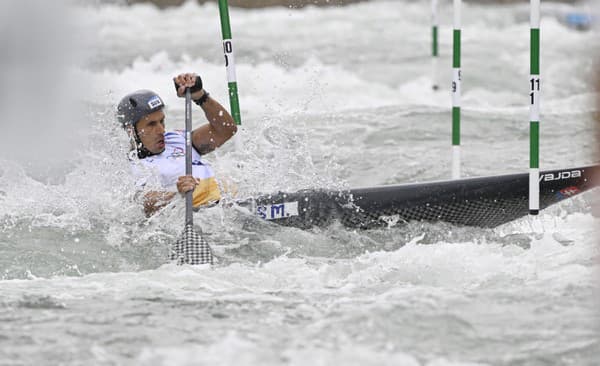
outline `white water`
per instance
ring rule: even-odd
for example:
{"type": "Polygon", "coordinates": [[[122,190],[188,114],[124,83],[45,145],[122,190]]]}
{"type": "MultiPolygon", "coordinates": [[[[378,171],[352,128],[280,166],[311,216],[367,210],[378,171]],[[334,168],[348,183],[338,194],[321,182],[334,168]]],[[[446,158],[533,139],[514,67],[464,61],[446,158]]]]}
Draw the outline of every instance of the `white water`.
{"type": "MultiPolygon", "coordinates": [[[[4,85],[2,110],[10,112],[2,123],[0,181],[0,364],[273,365],[277,364],[420,365],[512,364],[535,365],[593,365],[600,358],[598,298],[598,220],[590,211],[596,192],[549,209],[537,220],[526,218],[493,230],[415,223],[400,227],[362,232],[338,226],[307,231],[264,224],[230,209],[215,207],[198,216],[220,260],[213,269],[164,265],[167,249],[182,228],[183,202],[177,202],[148,221],[133,198],[133,184],[126,159],[127,139],[112,117],[115,104],[123,94],[142,87],[156,90],[167,102],[168,129],[183,127],[183,103],[175,97],[170,78],[179,72],[194,71],[202,75],[206,87],[216,99],[227,105],[217,7],[191,4],[162,11],[147,5],[124,7],[104,4],[72,8],[63,31],[52,33],[65,48],[48,57],[24,70],[38,70],[62,93],[40,91],[37,102],[73,100],[77,110],[35,108],[23,103],[31,89],[17,87],[20,98],[4,85]],[[55,75],[49,65],[63,65],[55,75]]],[[[311,187],[339,188],[448,178],[450,174],[450,99],[448,93],[430,91],[428,4],[394,1],[379,1],[338,8],[231,10],[242,112],[241,152],[229,144],[209,158],[219,175],[236,183],[241,196],[311,187]]],[[[528,162],[528,11],[525,5],[481,6],[466,4],[463,15],[463,143],[464,175],[490,175],[527,170],[528,162]]],[[[591,83],[598,46],[596,33],[571,30],[554,17],[566,7],[545,3],[542,25],[542,167],[548,169],[593,163],[595,95],[591,83]]],[[[441,64],[451,64],[451,4],[441,9],[441,64]]],[[[68,11],[59,7],[31,14],[42,26],[49,11],[68,11]]],[[[15,62],[1,76],[19,75],[15,62]]],[[[451,72],[438,75],[444,86],[451,72]]],[[[41,25],[35,38],[48,34],[41,25]]],[[[193,117],[202,124],[199,109],[193,117]]]]}

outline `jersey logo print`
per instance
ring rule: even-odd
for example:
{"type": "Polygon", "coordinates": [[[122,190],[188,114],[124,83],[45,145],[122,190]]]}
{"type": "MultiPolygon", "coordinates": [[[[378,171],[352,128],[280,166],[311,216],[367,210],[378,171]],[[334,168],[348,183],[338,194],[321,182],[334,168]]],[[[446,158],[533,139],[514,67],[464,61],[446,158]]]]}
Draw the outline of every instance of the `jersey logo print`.
{"type": "Polygon", "coordinates": [[[173,151],[169,157],[168,155],[168,158],[175,159],[180,157],[185,156],[185,152],[183,148],[178,147],[174,147],[173,150],[173,151]]]}
{"type": "Polygon", "coordinates": [[[192,163],[192,165],[199,166],[203,166],[204,164],[203,165],[202,161],[197,160],[193,160],[192,163]]]}

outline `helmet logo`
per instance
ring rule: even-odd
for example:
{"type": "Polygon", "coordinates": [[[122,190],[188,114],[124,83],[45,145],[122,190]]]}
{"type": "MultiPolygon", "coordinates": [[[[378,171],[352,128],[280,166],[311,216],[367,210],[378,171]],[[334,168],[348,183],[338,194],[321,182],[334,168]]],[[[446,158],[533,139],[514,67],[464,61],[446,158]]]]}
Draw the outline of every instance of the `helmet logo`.
{"type": "Polygon", "coordinates": [[[152,109],[162,106],[163,104],[162,100],[158,96],[154,96],[147,102],[148,106],[152,109]]]}

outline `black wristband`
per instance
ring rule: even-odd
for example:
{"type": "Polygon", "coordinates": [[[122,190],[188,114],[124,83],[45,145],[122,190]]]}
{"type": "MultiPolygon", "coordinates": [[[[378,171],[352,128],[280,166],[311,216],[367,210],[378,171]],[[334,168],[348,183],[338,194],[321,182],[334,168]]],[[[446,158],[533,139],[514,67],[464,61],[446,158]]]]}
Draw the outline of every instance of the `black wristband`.
{"type": "Polygon", "coordinates": [[[203,95],[199,98],[195,100],[194,99],[194,103],[198,105],[198,106],[202,106],[208,99],[210,95],[206,90],[203,95]]]}
{"type": "MultiPolygon", "coordinates": [[[[195,80],[195,84],[191,87],[189,88],[191,93],[194,93],[203,89],[203,85],[201,77],[197,75],[195,80]]],[[[174,81],[174,85],[177,92],[179,92],[179,89],[180,85],[175,82],[175,79],[174,81]]]]}

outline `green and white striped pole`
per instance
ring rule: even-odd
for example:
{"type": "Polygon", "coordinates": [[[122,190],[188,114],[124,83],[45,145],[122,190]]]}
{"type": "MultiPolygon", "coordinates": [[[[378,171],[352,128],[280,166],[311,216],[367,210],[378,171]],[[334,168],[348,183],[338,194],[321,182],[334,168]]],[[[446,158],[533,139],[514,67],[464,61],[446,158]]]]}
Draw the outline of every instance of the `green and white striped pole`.
{"type": "Polygon", "coordinates": [[[461,36],[461,0],[453,0],[454,21],[453,38],[453,70],[452,93],[452,143],[453,147],[452,160],[452,179],[460,179],[461,171],[460,129],[461,103],[461,36]]]}
{"type": "Polygon", "coordinates": [[[219,0],[219,9],[221,24],[223,42],[223,46],[227,71],[228,87],[229,91],[230,107],[232,116],[237,125],[241,125],[241,118],[238,93],[234,54],[233,47],[233,43],[231,33],[230,21],[227,0],[219,0]]]}
{"type": "Polygon", "coordinates": [[[540,193],[539,180],[539,132],[540,110],[540,0],[531,0],[530,5],[530,75],[529,82],[530,92],[529,96],[530,100],[530,166],[529,189],[529,213],[536,216],[539,212],[539,197],[540,193]]]}
{"type": "Polygon", "coordinates": [[[432,86],[433,90],[438,90],[439,87],[437,82],[438,64],[438,0],[432,0],[432,10],[431,8],[432,14],[431,18],[432,24],[432,86]]]}

